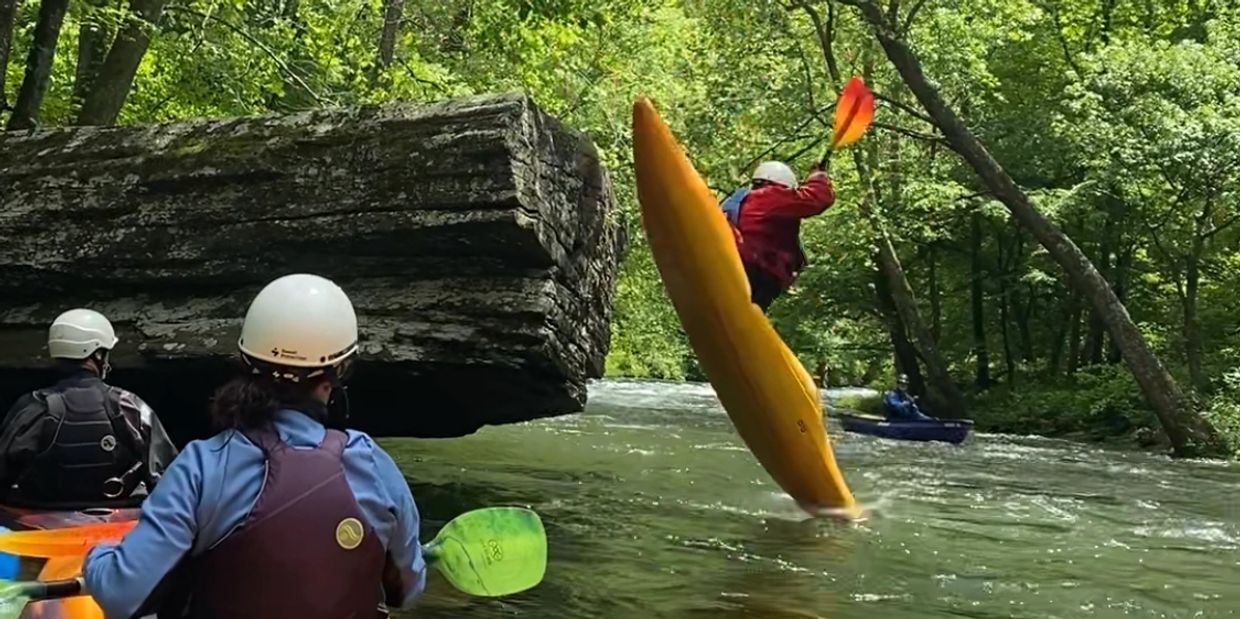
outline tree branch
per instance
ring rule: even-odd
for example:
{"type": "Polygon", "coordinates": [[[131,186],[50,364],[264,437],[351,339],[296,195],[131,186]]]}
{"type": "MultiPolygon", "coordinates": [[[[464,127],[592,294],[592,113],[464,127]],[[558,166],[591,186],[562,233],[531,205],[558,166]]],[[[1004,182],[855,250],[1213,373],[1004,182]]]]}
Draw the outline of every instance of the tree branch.
{"type": "Polygon", "coordinates": [[[927,2],[927,0],[918,0],[916,4],[912,7],[906,16],[904,23],[901,29],[901,33],[906,33],[910,30],[917,15],[927,2]]]}
{"type": "Polygon", "coordinates": [[[1206,240],[1207,240],[1220,233],[1240,220],[1240,213],[1239,215],[1234,216],[1222,223],[1215,226],[1201,237],[1206,240]]]}
{"type": "MultiPolygon", "coordinates": [[[[804,137],[801,133],[806,127],[822,114],[835,107],[835,101],[812,112],[810,116],[797,125],[788,135],[780,139],[748,162],[746,167],[751,167],[772,153],[785,144],[804,137]]],[[[820,143],[823,139],[818,139],[815,143],[820,143]]],[[[788,159],[795,159],[794,156],[788,159]]]]}
{"type": "Polygon", "coordinates": [[[875,98],[899,109],[907,114],[925,122],[929,124],[935,125],[931,118],[920,112],[915,108],[883,94],[875,92],[874,94],[875,98]]]}
{"type": "Polygon", "coordinates": [[[841,83],[841,75],[833,53],[833,34],[835,19],[834,3],[828,3],[828,19],[825,27],[818,11],[807,0],[796,0],[793,4],[807,13],[813,23],[823,57],[834,85],[838,87],[841,83]]]}
{"type": "Polygon", "coordinates": [[[1067,40],[1063,32],[1063,28],[1058,9],[1057,0],[1050,0],[1049,5],[1043,7],[1051,14],[1055,30],[1055,34],[1063,52],[1065,61],[1078,77],[1083,75],[1081,68],[1075,61],[1069,48],[1067,40]]]}
{"type": "Polygon", "coordinates": [[[164,7],[166,12],[181,12],[219,23],[235,33],[241,36],[267,54],[278,67],[293,79],[321,105],[330,102],[313,89],[282,59],[270,48],[249,33],[243,28],[215,15],[202,13],[196,10],[177,5],[164,7]]]}
{"type": "Polygon", "coordinates": [[[897,133],[916,139],[933,143],[947,144],[946,140],[941,136],[920,132],[913,130],[876,121],[872,123],[874,127],[897,133]]]}

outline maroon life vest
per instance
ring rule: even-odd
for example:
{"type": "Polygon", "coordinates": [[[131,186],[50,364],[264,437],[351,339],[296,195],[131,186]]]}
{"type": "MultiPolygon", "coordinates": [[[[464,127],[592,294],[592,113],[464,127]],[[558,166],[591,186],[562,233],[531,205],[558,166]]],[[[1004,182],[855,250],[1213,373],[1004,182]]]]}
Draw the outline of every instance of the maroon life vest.
{"type": "Polygon", "coordinates": [[[190,616],[202,619],[270,619],[278,617],[305,619],[369,619],[386,615],[379,610],[384,599],[382,583],[386,552],[372,526],[368,524],[347,482],[342,459],[347,437],[343,432],[328,429],[322,443],[315,449],[298,449],[290,446],[269,430],[244,434],[266,454],[266,480],[253,510],[235,531],[194,560],[190,616]]]}

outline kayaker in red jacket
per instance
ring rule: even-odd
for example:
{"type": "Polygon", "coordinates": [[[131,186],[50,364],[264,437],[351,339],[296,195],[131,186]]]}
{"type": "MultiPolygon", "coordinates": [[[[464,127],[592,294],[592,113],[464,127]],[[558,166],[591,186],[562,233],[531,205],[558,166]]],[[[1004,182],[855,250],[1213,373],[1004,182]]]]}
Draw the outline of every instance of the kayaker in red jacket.
{"type": "Polygon", "coordinates": [[[757,166],[750,187],[739,190],[726,200],[722,207],[731,222],[736,243],[750,283],[752,301],[765,312],[774,300],[790,287],[806,263],[799,236],[801,220],[820,214],[834,203],[834,193],[830,178],[817,162],[811,169],[811,173],[803,185],[798,186],[795,173],[783,162],[769,161],[757,166]]]}

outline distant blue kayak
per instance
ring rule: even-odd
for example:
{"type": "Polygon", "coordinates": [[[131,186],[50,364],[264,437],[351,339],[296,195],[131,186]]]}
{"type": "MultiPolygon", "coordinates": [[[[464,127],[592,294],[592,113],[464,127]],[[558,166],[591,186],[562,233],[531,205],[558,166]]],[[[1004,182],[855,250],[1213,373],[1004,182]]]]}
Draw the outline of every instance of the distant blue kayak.
{"type": "Polygon", "coordinates": [[[958,444],[964,441],[972,430],[973,420],[896,421],[890,421],[879,417],[838,414],[846,431],[898,440],[921,441],[939,441],[958,444]]]}

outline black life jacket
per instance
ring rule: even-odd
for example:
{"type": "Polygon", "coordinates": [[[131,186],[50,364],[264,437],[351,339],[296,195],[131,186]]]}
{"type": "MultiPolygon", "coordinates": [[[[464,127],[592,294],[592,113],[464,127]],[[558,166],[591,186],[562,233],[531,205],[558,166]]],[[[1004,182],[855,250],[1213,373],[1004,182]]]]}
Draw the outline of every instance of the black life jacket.
{"type": "Polygon", "coordinates": [[[18,479],[16,487],[6,500],[13,503],[34,506],[138,504],[143,497],[130,497],[143,477],[145,451],[137,443],[120,411],[120,390],[96,380],[63,384],[44,393],[47,412],[40,421],[42,449],[18,479]]]}

